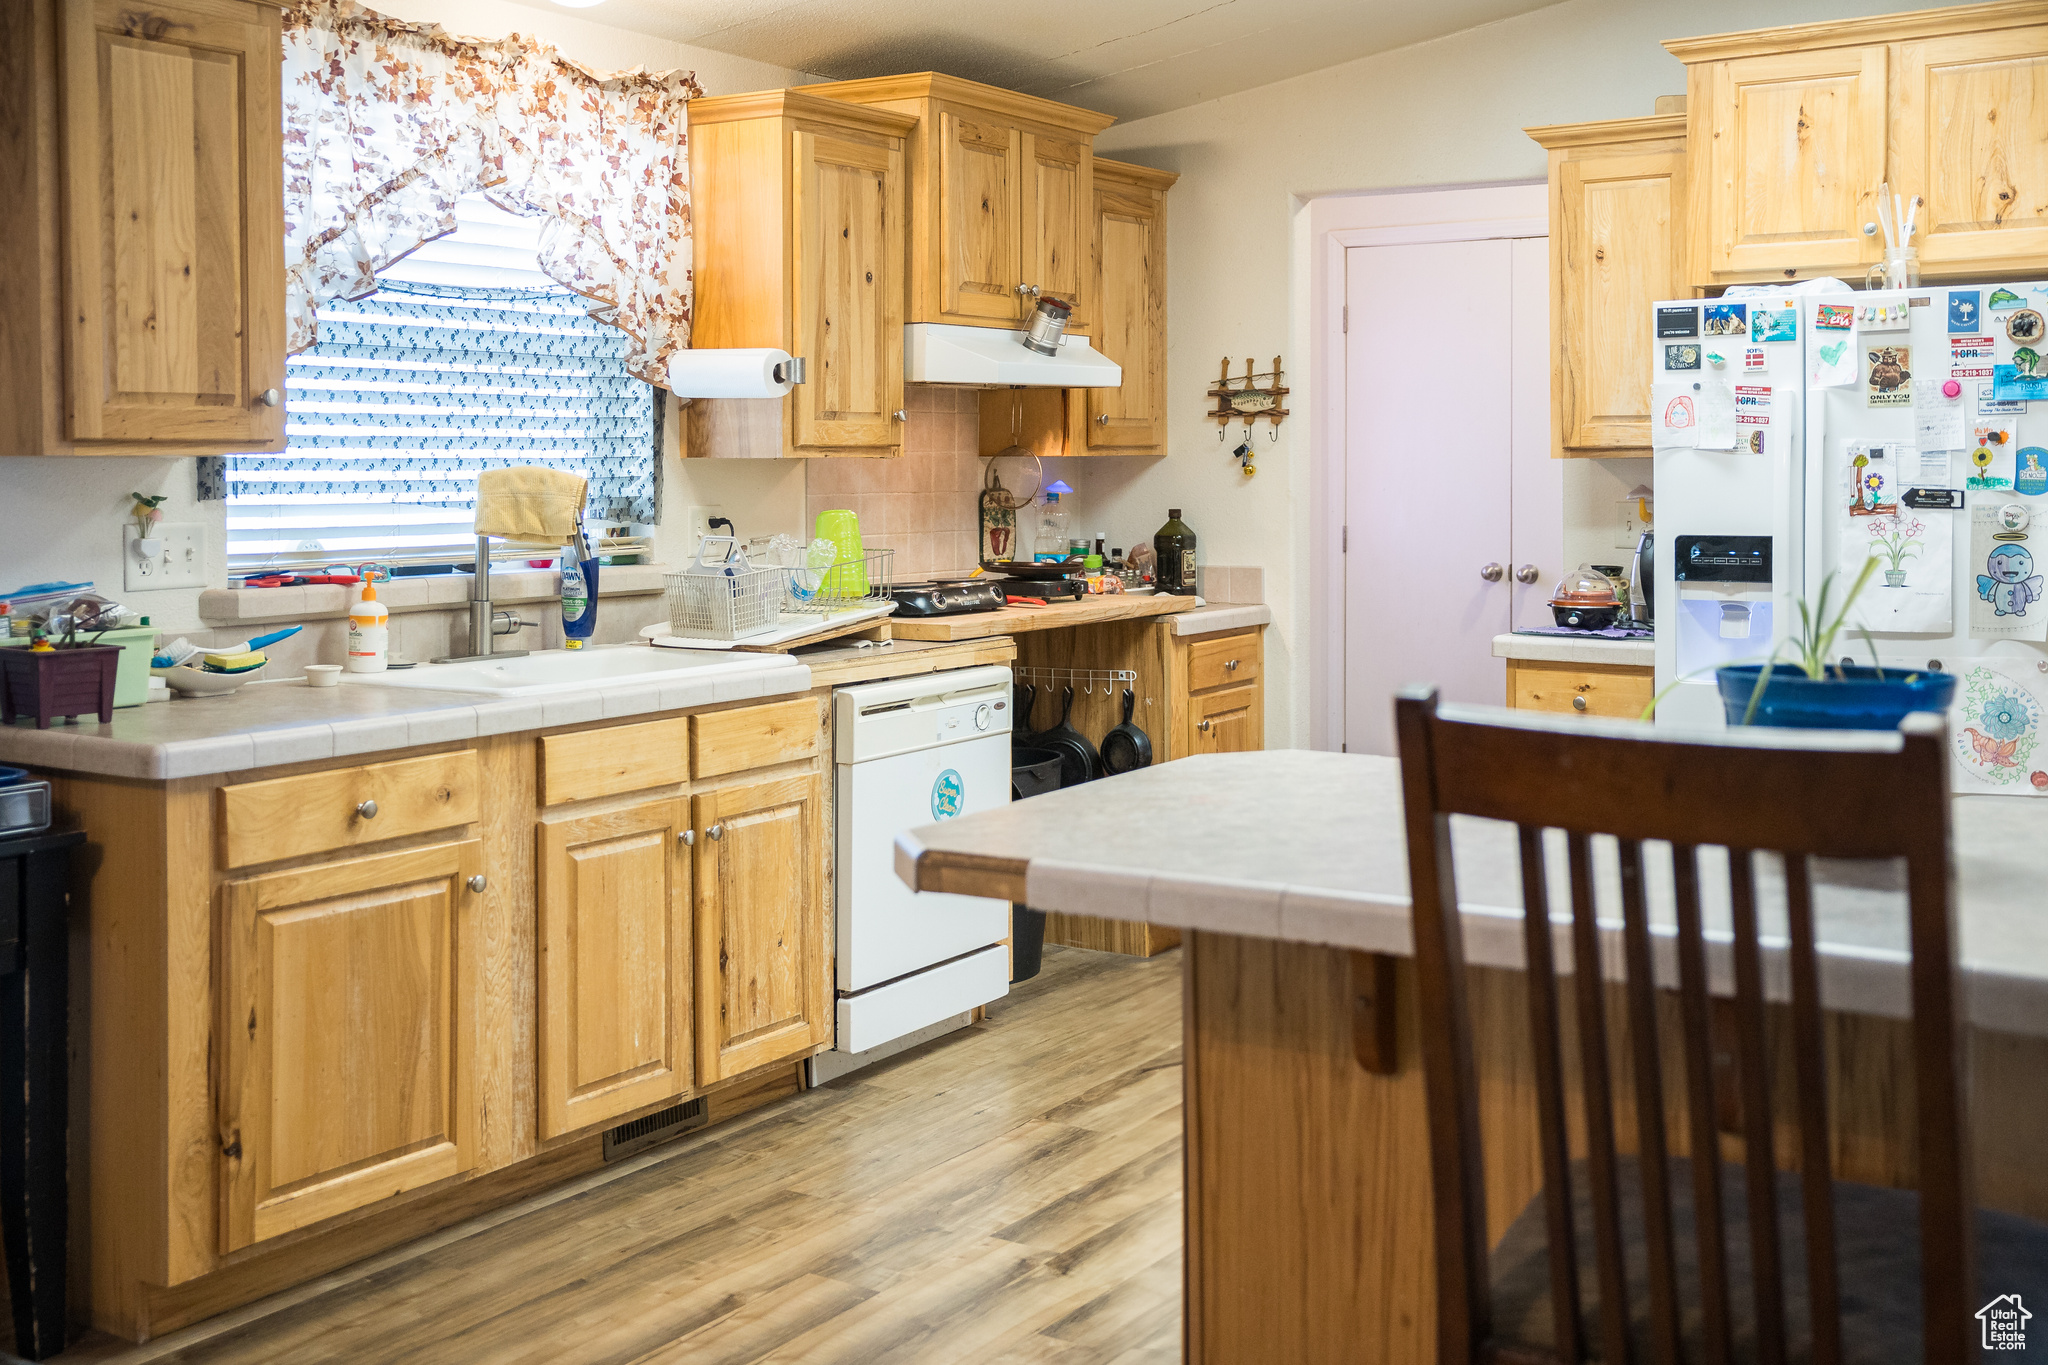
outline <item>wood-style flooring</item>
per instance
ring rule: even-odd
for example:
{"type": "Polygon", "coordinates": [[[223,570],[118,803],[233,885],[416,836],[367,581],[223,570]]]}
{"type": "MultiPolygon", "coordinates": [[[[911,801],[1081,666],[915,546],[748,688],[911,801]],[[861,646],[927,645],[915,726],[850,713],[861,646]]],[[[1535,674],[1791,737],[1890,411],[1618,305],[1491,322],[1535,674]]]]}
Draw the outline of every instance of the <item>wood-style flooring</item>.
{"type": "Polygon", "coordinates": [[[57,1360],[206,1365],[500,1365],[722,1365],[726,1362],[1163,1365],[1180,1360],[1182,1230],[1180,952],[1145,960],[1049,947],[1041,976],[1017,988],[973,1028],[651,1153],[643,1158],[301,1289],[136,1349],[97,1336],[57,1360]]]}

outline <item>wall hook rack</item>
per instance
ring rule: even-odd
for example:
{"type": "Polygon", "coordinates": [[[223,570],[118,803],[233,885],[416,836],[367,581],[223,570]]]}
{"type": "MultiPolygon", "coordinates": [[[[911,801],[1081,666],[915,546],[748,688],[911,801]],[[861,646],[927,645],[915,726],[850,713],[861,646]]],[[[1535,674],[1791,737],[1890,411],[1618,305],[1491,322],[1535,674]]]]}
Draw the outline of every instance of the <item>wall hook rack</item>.
{"type": "Polygon", "coordinates": [[[1222,359],[1218,383],[1206,391],[1214,405],[1206,416],[1219,423],[1219,439],[1230,421],[1244,421],[1248,430],[1262,416],[1275,427],[1290,414],[1282,401],[1290,391],[1284,384],[1282,357],[1274,356],[1270,371],[1258,372],[1252,359],[1246,358],[1243,375],[1232,379],[1230,358],[1222,359]]]}
{"type": "Polygon", "coordinates": [[[1018,681],[1037,685],[1074,686],[1082,688],[1085,694],[1092,694],[1096,686],[1101,685],[1107,693],[1119,686],[1135,683],[1136,674],[1133,670],[1110,669],[1079,669],[1028,667],[1013,667],[1013,675],[1018,681]]]}

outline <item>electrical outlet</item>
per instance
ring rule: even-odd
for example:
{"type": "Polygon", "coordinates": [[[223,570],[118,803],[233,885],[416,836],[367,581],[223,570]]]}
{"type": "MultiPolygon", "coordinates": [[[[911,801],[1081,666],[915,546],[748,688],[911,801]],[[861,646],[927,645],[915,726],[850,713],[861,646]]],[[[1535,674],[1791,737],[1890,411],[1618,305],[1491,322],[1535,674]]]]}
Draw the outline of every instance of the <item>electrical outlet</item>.
{"type": "MultiPolygon", "coordinates": [[[[689,550],[693,558],[704,537],[714,534],[709,523],[714,518],[725,516],[722,505],[711,504],[689,507],[688,512],[688,524],[690,531],[689,550]]],[[[725,528],[721,527],[717,533],[726,534],[725,528]]]]}
{"type": "Polygon", "coordinates": [[[155,527],[151,538],[159,543],[147,558],[138,552],[139,533],[131,523],[123,526],[124,589],[130,592],[183,588],[201,588],[205,586],[205,563],[203,547],[203,527],[196,523],[161,523],[155,527]]]}

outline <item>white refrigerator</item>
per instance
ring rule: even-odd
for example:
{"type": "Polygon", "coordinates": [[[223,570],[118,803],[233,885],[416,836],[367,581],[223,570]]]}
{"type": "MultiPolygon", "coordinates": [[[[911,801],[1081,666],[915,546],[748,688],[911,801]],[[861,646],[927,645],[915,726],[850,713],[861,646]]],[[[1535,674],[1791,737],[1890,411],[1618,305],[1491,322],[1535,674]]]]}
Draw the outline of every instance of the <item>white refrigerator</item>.
{"type": "MultiPolygon", "coordinates": [[[[1745,451],[1685,441],[1654,413],[1656,452],[1658,686],[1679,680],[1659,719],[1685,722],[1718,721],[1720,708],[1696,633],[1708,600],[1739,619],[1745,592],[1772,608],[1767,631],[1750,610],[1747,662],[1758,660],[1797,626],[1796,598],[1812,601],[1832,575],[1831,600],[1837,603],[1871,557],[1879,561],[1831,655],[1888,669],[1948,671],[1959,678],[1950,720],[1956,791],[2048,796],[2048,750],[2040,731],[2048,706],[2048,554],[2048,282],[1985,282],[1882,291],[1817,290],[1665,304],[1702,310],[1721,308],[1718,335],[1733,336],[1732,307],[1744,309],[1743,363],[1762,348],[1776,415],[1780,383],[1794,391],[1788,410],[1798,414],[1781,450],[1745,451]],[[1765,522],[1772,528],[1770,582],[1708,586],[1684,578],[1686,536],[1759,534],[1765,522]],[[1771,342],[1789,308],[1795,342],[1771,342]],[[1779,350],[1798,356],[1796,371],[1780,371],[1779,350]]],[[[1679,393],[1660,349],[1654,391],[1665,398],[1679,393]]]]}

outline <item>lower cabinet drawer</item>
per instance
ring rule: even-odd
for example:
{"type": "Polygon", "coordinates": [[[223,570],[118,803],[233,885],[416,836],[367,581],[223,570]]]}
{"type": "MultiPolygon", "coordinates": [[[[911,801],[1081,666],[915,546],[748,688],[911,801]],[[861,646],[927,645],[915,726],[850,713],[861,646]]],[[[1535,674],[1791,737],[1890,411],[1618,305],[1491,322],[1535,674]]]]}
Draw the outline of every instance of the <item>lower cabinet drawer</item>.
{"type": "Polygon", "coordinates": [[[544,805],[650,789],[684,783],[688,778],[688,722],[684,717],[545,736],[541,742],[541,781],[544,805]]]}
{"type": "Polygon", "coordinates": [[[1188,688],[1192,693],[1226,685],[1251,683],[1260,678],[1262,637],[1259,631],[1253,631],[1196,640],[1187,647],[1188,667],[1188,688]]]}
{"type": "Polygon", "coordinates": [[[480,782],[476,753],[459,751],[222,787],[222,866],[237,868],[473,823],[477,820],[480,782]]]}
{"type": "Polygon", "coordinates": [[[809,697],[690,717],[693,776],[708,778],[814,757],[820,750],[820,716],[817,702],[809,697]]]}
{"type": "Polygon", "coordinates": [[[1514,708],[1637,720],[1654,695],[1653,671],[1647,668],[1523,662],[1510,659],[1508,673],[1508,705],[1514,708]]]}

